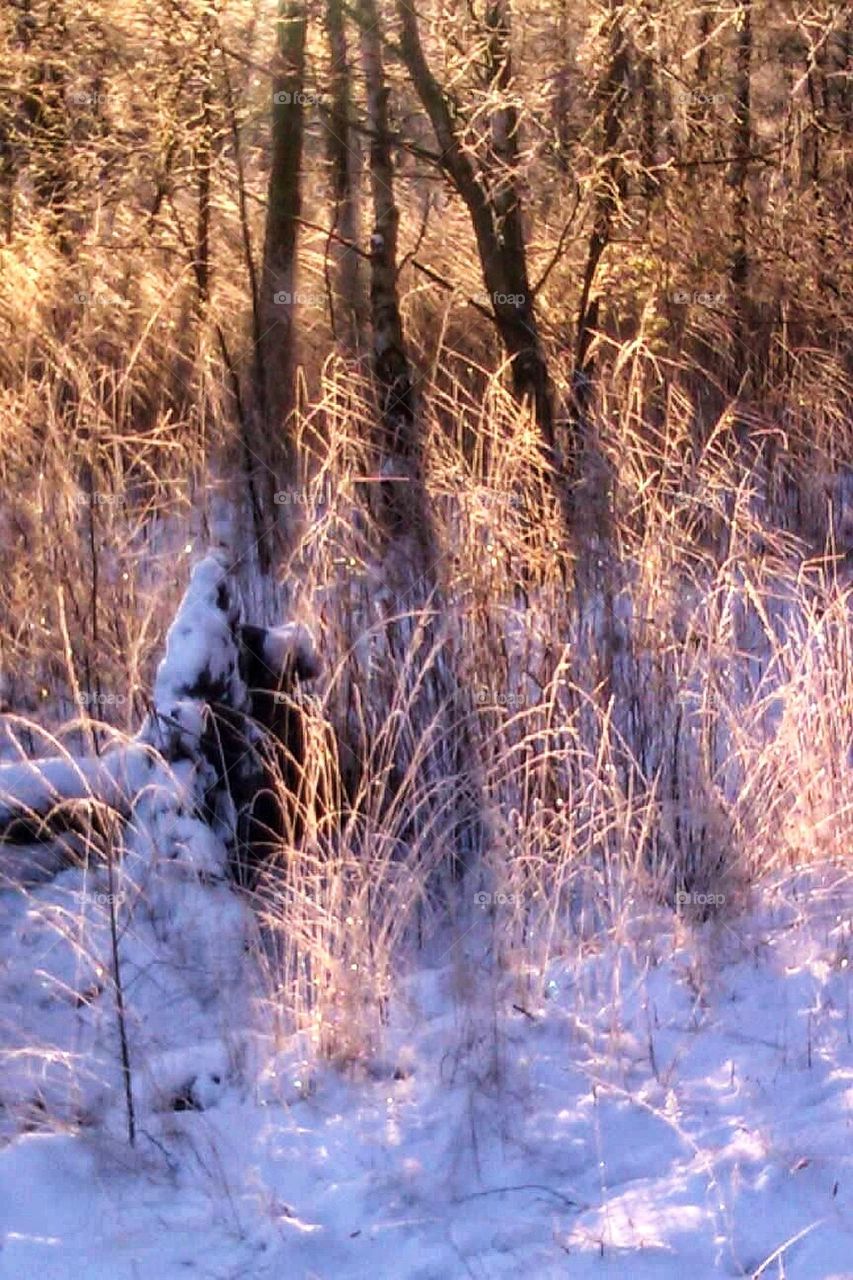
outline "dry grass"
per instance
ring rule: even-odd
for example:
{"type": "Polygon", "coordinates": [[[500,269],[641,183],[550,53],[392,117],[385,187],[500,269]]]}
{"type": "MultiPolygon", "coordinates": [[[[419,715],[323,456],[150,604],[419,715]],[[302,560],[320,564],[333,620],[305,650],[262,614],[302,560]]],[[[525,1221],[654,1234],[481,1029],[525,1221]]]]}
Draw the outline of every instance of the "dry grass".
{"type": "MultiPolygon", "coordinates": [[[[275,589],[264,591],[244,565],[247,597],[268,616],[283,610],[316,626],[327,672],[305,709],[311,741],[304,794],[308,833],[300,847],[283,850],[284,873],[264,892],[261,913],[274,999],[289,1025],[312,1028],[323,1051],[350,1060],[378,1037],[403,940],[430,932],[436,911],[465,917],[479,892],[492,896],[499,928],[498,950],[540,971],[566,931],[590,932],[639,893],[670,902],[681,892],[690,914],[707,914],[706,896],[735,907],[758,876],[819,856],[844,856],[853,834],[849,742],[853,711],[849,579],[838,545],[841,506],[826,497],[836,474],[832,406],[809,441],[794,434],[768,458],[763,439],[744,442],[736,403],[701,427],[685,380],[664,381],[658,363],[636,346],[620,352],[599,409],[599,439],[588,447],[586,485],[605,482],[611,498],[569,544],[537,455],[535,432],[493,373],[480,370],[486,393],[478,404],[440,352],[441,373],[420,386],[430,502],[435,513],[437,557],[428,579],[402,594],[388,590],[367,495],[375,468],[365,448],[371,400],[362,374],[343,361],[329,361],[300,430],[306,444],[301,536],[275,589]],[[798,538],[791,508],[819,489],[827,503],[798,538]],[[462,844],[469,873],[455,882],[448,868],[462,844]],[[794,496],[779,475],[804,465],[794,496]]],[[[179,422],[164,411],[143,431],[129,431],[130,406],[144,397],[150,353],[143,333],[120,369],[95,374],[72,344],[39,359],[23,351],[8,392],[0,464],[8,496],[0,603],[6,699],[53,725],[66,720],[75,700],[84,718],[64,740],[91,742],[93,714],[127,730],[139,721],[159,644],[190,565],[223,501],[239,508],[240,492],[203,480],[218,452],[215,405],[197,383],[197,415],[179,422]],[[60,387],[72,378],[77,391],[62,411],[60,387]]]]}
{"type": "MultiPolygon", "coordinates": [[[[311,741],[304,791],[306,838],[281,852],[284,870],[261,894],[259,948],[282,1029],[309,1030],[322,1052],[352,1062],[377,1042],[405,940],[425,937],[447,913],[462,922],[485,904],[494,914],[496,954],[538,974],[567,933],[588,936],[641,894],[703,917],[713,897],[735,910],[758,877],[817,858],[846,856],[853,836],[851,603],[850,390],[841,353],[777,336],[761,399],[727,399],[713,373],[730,362],[730,315],[715,311],[674,342],[659,281],[623,254],[645,296],[622,316],[631,336],[599,338],[603,369],[577,493],[578,527],[568,537],[539,457],[534,423],[511,399],[491,331],[461,299],[480,290],[460,211],[447,213],[421,253],[459,292],[437,289],[409,266],[403,274],[405,323],[415,362],[436,557],[428,578],[395,590],[370,507],[378,467],[367,446],[374,407],[364,358],[332,356],[324,313],[311,311],[301,333],[305,391],[295,429],[302,446],[301,530],[274,584],[258,581],[243,527],[245,495],[234,475],[236,419],[214,332],[246,333],[245,292],[233,204],[223,204],[212,306],[199,323],[180,255],[160,244],[126,257],[91,243],[66,261],[34,213],[23,237],[0,249],[0,488],[0,672],[5,703],[34,722],[15,731],[25,750],[38,750],[41,725],[71,747],[90,746],[98,718],[127,734],[140,722],[166,625],[223,506],[231,512],[248,614],[259,623],[287,614],[315,626],[326,671],[305,711],[311,741]]],[[[542,302],[558,407],[568,405],[566,337],[577,289],[578,259],[569,254],[553,274],[542,302]]],[[[306,238],[305,289],[322,282],[322,238],[306,238]]],[[[414,208],[403,220],[404,252],[420,226],[414,208]]],[[[235,338],[232,355],[244,374],[249,347],[235,338]]]]}

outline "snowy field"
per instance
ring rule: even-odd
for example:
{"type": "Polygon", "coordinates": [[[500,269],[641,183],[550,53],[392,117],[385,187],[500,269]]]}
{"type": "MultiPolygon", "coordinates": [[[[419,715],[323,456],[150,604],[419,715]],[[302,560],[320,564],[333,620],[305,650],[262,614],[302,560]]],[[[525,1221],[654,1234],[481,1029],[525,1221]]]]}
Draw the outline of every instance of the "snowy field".
{"type": "MultiPolygon", "coordinates": [[[[486,914],[466,934],[434,941],[401,978],[382,1044],[358,1066],[319,1065],[293,1045],[274,1048],[256,1022],[242,1037],[235,1026],[184,1054],[199,1067],[194,1109],[144,1112],[134,1152],[122,1137],[120,1103],[108,1103],[97,1123],[7,1137],[0,1153],[0,1275],[5,1280],[154,1280],[161,1277],[438,1280],[495,1278],[763,1276],[810,1280],[853,1277],[853,1055],[850,978],[853,889],[842,870],[830,868],[758,890],[746,915],[689,929],[664,911],[634,918],[608,940],[575,945],[551,963],[540,999],[508,961],[497,969],[486,914]]],[[[25,971],[19,953],[22,928],[42,890],[31,895],[29,912],[3,894],[2,1024],[14,1025],[31,976],[49,969],[48,934],[31,936],[25,971]]],[[[41,1002],[45,1034],[55,994],[41,1002]]]]}

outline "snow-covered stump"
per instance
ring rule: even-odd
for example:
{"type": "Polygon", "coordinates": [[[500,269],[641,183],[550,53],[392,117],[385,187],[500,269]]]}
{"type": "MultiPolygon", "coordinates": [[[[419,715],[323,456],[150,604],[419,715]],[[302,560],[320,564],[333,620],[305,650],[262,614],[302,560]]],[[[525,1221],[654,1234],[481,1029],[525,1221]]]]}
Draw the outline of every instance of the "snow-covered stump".
{"type": "Polygon", "coordinates": [[[92,1082],[79,1092],[76,1113],[120,1123],[121,1110],[111,1105],[123,1088],[137,1129],[155,1112],[209,1106],[239,1068],[240,1028],[247,1029],[247,992],[254,984],[247,947],[252,919],[246,898],[235,890],[235,869],[261,854],[250,844],[257,831],[254,810],[258,791],[265,791],[265,737],[283,732],[281,689],[291,693],[297,680],[318,674],[311,634],[295,624],[273,629],[246,626],[224,553],[214,552],[198,563],[167,636],[165,655],[157,671],[151,711],[133,742],[99,760],[29,762],[7,778],[25,793],[23,806],[9,795],[4,812],[16,816],[68,798],[102,805],[117,832],[105,844],[106,867],[96,860],[61,873],[53,883],[65,902],[79,901],[81,938],[65,957],[56,949],[56,984],[77,995],[76,1010],[63,1036],[92,1067],[92,1082]],[[89,918],[103,899],[109,904],[98,920],[89,918]],[[85,949],[85,977],[78,959],[85,949]]]}
{"type": "Polygon", "coordinates": [[[145,834],[158,861],[192,872],[196,879],[213,883],[226,879],[237,838],[237,798],[261,783],[260,762],[254,747],[261,734],[253,728],[251,697],[243,676],[240,649],[241,611],[223,558],[212,554],[195,566],[186,594],[166,637],[166,652],[156,675],[153,710],[140,732],[138,739],[154,749],[152,777],[135,798],[132,827],[145,834]]]}
{"type": "Polygon", "coordinates": [[[319,672],[309,632],[293,624],[271,630],[242,624],[240,605],[223,556],[212,554],[195,567],[186,595],[169,631],[154,690],[154,708],[138,738],[151,748],[149,778],[138,791],[128,827],[122,874],[133,883],[121,964],[122,979],[132,994],[131,1069],[135,1052],[145,1061],[169,1066],[156,1085],[160,1097],[185,1106],[206,1106],[236,1066],[223,1051],[197,1055],[198,1047],[238,1025],[251,981],[245,964],[250,916],[245,900],[234,891],[235,871],[261,854],[252,847],[255,797],[267,791],[262,749],[265,732],[277,733],[278,691],[319,672]]]}
{"type": "MultiPolygon", "coordinates": [[[[240,608],[224,557],[216,552],[198,564],[167,638],[167,652],[156,677],[152,712],[135,738],[89,758],[66,753],[0,765],[0,835],[2,883],[15,883],[15,848],[53,841],[59,836],[89,828],[96,810],[106,820],[136,818],[141,797],[148,806],[152,777],[160,777],[159,786],[181,793],[183,812],[190,811],[226,845],[229,868],[238,880],[248,882],[274,828],[271,787],[265,785],[269,743],[279,744],[294,768],[281,770],[284,782],[298,770],[304,748],[299,718],[291,697],[298,681],[313,678],[320,672],[311,632],[296,623],[270,628],[242,623],[240,608]],[[168,783],[160,776],[167,765],[168,783]],[[259,794],[269,802],[258,805],[259,794]]],[[[62,866],[62,849],[44,862],[41,878],[62,866]]]]}
{"type": "Polygon", "coordinates": [[[246,980],[247,907],[233,891],[230,870],[237,840],[238,808],[233,794],[246,792],[259,777],[260,764],[251,737],[251,698],[241,672],[239,631],[241,615],[223,557],[210,555],[195,567],[186,594],[169,631],[154,690],[154,707],[138,738],[153,749],[148,759],[148,774],[135,796],[119,873],[121,913],[120,984],[131,996],[126,1002],[131,1080],[141,1071],[141,1105],[203,1105],[213,1087],[223,1085],[232,1067],[223,1051],[215,1054],[210,1068],[210,1041],[217,1041],[231,1021],[231,1009],[246,980]]]}

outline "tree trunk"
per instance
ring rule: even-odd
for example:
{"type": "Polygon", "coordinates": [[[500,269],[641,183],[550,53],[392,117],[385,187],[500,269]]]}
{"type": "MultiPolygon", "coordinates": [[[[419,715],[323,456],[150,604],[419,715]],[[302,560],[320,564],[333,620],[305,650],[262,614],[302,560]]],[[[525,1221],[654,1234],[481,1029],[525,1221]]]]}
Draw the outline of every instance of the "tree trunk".
{"type": "Polygon", "coordinates": [[[735,111],[735,160],[732,166],[730,179],[734,192],[733,215],[733,234],[734,240],[730,269],[730,278],[735,316],[734,336],[735,340],[732,391],[736,392],[742,380],[740,365],[748,361],[746,340],[747,334],[747,290],[750,272],[748,251],[747,228],[749,209],[748,171],[751,146],[751,104],[752,0],[742,0],[739,4],[736,57],[735,111]]]}
{"type": "MultiPolygon", "coordinates": [[[[656,171],[658,99],[656,67],[655,58],[650,50],[641,56],[639,67],[642,107],[641,136],[641,160],[643,171],[642,182],[644,195],[647,205],[647,218],[651,217],[651,205],[661,188],[661,179],[656,171]]],[[[649,29],[646,33],[647,42],[653,40],[653,32],[649,29]]]]}
{"type": "Polygon", "coordinates": [[[199,82],[200,100],[198,117],[194,122],[194,164],[196,188],[196,226],[194,264],[199,312],[203,311],[209,299],[210,289],[210,250],[211,182],[213,136],[213,93],[212,78],[213,56],[213,35],[212,14],[206,13],[203,19],[203,38],[202,55],[198,62],[195,77],[199,82]]]}
{"type": "Polygon", "coordinates": [[[554,129],[557,147],[557,161],[560,168],[564,173],[569,173],[572,136],[571,111],[571,81],[569,27],[569,0],[558,0],[557,37],[558,67],[555,79],[554,113],[554,129]]]}
{"type": "Polygon", "coordinates": [[[589,243],[578,311],[573,387],[578,426],[582,430],[593,385],[594,367],[591,350],[599,319],[599,299],[592,294],[598,268],[612,235],[613,220],[626,193],[627,184],[622,157],[618,150],[623,132],[623,117],[628,95],[629,47],[624,28],[624,6],[621,0],[611,0],[607,27],[609,50],[607,69],[598,91],[603,110],[603,141],[604,163],[602,177],[596,194],[594,223],[589,243]]]}
{"type": "Polygon", "coordinates": [[[327,120],[327,155],[331,173],[332,229],[335,234],[329,246],[334,266],[332,282],[332,325],[336,335],[351,349],[357,348],[361,316],[359,277],[359,255],[352,246],[358,241],[357,142],[351,121],[352,106],[347,41],[342,0],[326,0],[326,23],[331,61],[330,82],[331,104],[327,120]]]}
{"type": "Polygon", "coordinates": [[[360,0],[358,12],[361,31],[361,50],[366,94],[373,228],[370,240],[370,304],[374,376],[380,397],[380,417],[374,432],[379,469],[383,476],[380,490],[379,519],[388,538],[400,540],[408,533],[416,533],[418,564],[407,564],[406,571],[424,572],[431,558],[432,532],[423,485],[422,451],[416,423],[415,399],[399,304],[397,254],[399,214],[395,198],[395,182],[388,114],[389,90],[385,81],[379,15],[376,0],[360,0]]]}
{"type": "MultiPolygon", "coordinates": [[[[695,77],[696,91],[689,97],[687,113],[688,123],[688,136],[690,147],[695,149],[695,155],[708,155],[715,147],[718,151],[720,144],[718,132],[713,133],[713,146],[709,147],[712,132],[709,126],[709,94],[714,92],[710,83],[711,61],[711,41],[713,30],[713,0],[705,0],[699,16],[699,43],[697,55],[695,77]]],[[[695,166],[686,170],[688,183],[697,187],[703,178],[700,166],[695,166]]]]}
{"type": "MultiPolygon", "coordinates": [[[[437,566],[441,560],[426,485],[424,449],[399,306],[397,248],[399,213],[397,206],[379,13],[376,0],[360,0],[358,11],[367,105],[371,189],[374,220],[370,252],[373,367],[382,407],[375,435],[381,481],[377,514],[383,537],[383,573],[392,604],[386,627],[387,659],[393,670],[393,683],[403,679],[414,732],[400,732],[388,781],[387,801],[392,808],[409,786],[413,765],[440,809],[449,787],[456,797],[452,807],[456,817],[447,866],[458,874],[479,834],[479,803],[474,797],[472,750],[464,717],[459,716],[459,703],[464,698],[455,674],[454,654],[440,632],[443,614],[437,566]],[[429,747],[425,751],[422,733],[429,732],[429,747]]],[[[415,840],[420,829],[429,829],[431,805],[423,805],[412,816],[404,838],[415,840]]]]}
{"type": "Polygon", "coordinates": [[[376,436],[381,467],[387,472],[402,474],[402,479],[386,479],[382,485],[382,516],[386,530],[399,536],[409,525],[423,548],[432,542],[420,476],[419,442],[416,438],[415,403],[400,314],[397,284],[397,242],[399,214],[395,201],[393,167],[387,103],[389,90],[385,82],[378,11],[375,0],[361,0],[359,12],[370,143],[369,156],[374,222],[370,251],[371,283],[370,291],[374,371],[381,398],[381,422],[376,436]]]}
{"type": "Polygon", "coordinates": [[[13,238],[15,198],[15,178],[16,174],[13,112],[9,110],[8,115],[4,114],[0,121],[0,226],[5,244],[11,244],[13,238]]]}
{"type": "Polygon", "coordinates": [[[272,151],[269,177],[260,305],[264,403],[260,408],[265,439],[258,443],[264,474],[260,488],[269,494],[282,464],[286,483],[292,482],[295,471],[295,450],[288,434],[288,418],[294,404],[296,272],[296,254],[301,201],[300,178],[304,130],[304,69],[307,20],[300,0],[279,0],[272,110],[272,151]]]}
{"type": "MultiPolygon", "coordinates": [[[[441,163],[469,211],[497,330],[510,359],[514,392],[518,399],[532,402],[541,436],[541,450],[548,467],[559,477],[561,470],[554,430],[549,377],[536,322],[533,296],[529,283],[515,170],[517,163],[517,129],[513,124],[515,112],[509,107],[499,109],[492,123],[491,146],[500,169],[496,175],[478,172],[458,133],[446,95],[431,71],[423,51],[415,12],[402,0],[396,0],[401,29],[401,53],[417,93],[431,121],[441,154],[441,163]]],[[[495,0],[487,14],[489,55],[500,87],[506,88],[511,78],[507,13],[501,0],[495,0]]]]}

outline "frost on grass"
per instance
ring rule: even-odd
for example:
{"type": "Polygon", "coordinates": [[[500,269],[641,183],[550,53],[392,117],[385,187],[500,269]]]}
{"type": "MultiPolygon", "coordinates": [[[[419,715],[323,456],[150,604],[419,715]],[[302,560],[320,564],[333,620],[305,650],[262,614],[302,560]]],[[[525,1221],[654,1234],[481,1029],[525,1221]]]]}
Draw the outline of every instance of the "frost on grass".
{"type": "Polygon", "coordinates": [[[544,1280],[607,1275],[678,1280],[684,1276],[848,1277],[853,1238],[851,1188],[850,924],[853,896],[847,869],[828,867],[766,887],[747,916],[690,930],[662,909],[625,916],[609,934],[566,946],[539,974],[495,960],[493,932],[483,916],[442,933],[421,966],[402,978],[390,1006],[383,1053],[362,1073],[343,1074],[270,1043],[253,1097],[232,1088],[231,1062],[220,1040],[162,1053],[157,1089],[140,1090],[141,1106],[172,1164],[157,1178],[69,1134],[19,1140],[0,1153],[0,1271],[17,1279],[180,1275],[196,1266],[222,1276],[319,1275],[352,1280],[371,1274],[416,1280],[515,1277],[521,1269],[544,1280]]]}

